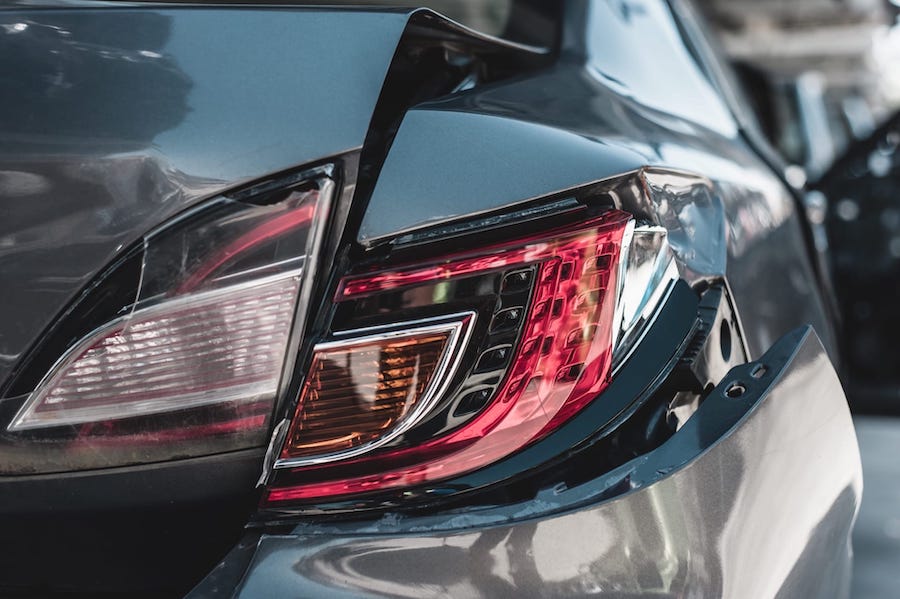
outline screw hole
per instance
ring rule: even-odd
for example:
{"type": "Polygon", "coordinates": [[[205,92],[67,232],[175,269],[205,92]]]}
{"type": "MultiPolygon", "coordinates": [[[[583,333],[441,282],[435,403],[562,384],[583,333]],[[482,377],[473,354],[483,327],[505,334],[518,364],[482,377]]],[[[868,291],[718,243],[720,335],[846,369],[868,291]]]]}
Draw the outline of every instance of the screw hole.
{"type": "Polygon", "coordinates": [[[723,319],[721,322],[719,336],[720,346],[722,358],[726,363],[730,360],[732,351],[732,343],[731,330],[728,321],[723,319]]]}
{"type": "Polygon", "coordinates": [[[741,397],[746,391],[746,387],[740,382],[732,382],[727,389],[725,393],[727,397],[734,399],[741,397]]]}
{"type": "Polygon", "coordinates": [[[750,374],[753,378],[757,379],[761,379],[766,374],[768,370],[766,366],[762,364],[758,364],[753,367],[750,374]]]}

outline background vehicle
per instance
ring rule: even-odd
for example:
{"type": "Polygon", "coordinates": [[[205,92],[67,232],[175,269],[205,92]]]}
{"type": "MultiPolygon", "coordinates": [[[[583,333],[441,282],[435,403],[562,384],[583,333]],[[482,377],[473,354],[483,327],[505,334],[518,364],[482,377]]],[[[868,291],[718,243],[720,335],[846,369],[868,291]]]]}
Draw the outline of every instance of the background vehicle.
{"type": "Polygon", "coordinates": [[[20,547],[0,564],[0,580],[9,589],[184,591],[237,543],[194,593],[349,595],[654,593],[664,595],[841,596],[849,583],[849,536],[862,490],[855,435],[834,365],[839,356],[831,299],[804,213],[733,82],[686,3],[644,0],[637,2],[514,3],[501,14],[496,38],[466,29],[430,11],[322,8],[22,7],[0,12],[3,204],[0,259],[2,285],[0,485],[3,546],[20,547]]]}

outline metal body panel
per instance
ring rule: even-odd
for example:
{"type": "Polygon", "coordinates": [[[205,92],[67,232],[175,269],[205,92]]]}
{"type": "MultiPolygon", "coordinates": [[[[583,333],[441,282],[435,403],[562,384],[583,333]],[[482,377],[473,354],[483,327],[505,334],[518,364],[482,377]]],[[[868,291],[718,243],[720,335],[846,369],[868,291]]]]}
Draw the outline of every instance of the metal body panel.
{"type": "Polygon", "coordinates": [[[0,315],[0,380],[58,312],[118,251],[179,210],[246,181],[361,147],[392,55],[408,20],[408,14],[393,12],[320,11],[307,9],[114,8],[94,9],[0,11],[0,287],[0,315]]]}
{"type": "MultiPolygon", "coordinates": [[[[571,3],[567,6],[562,55],[557,65],[532,75],[475,89],[415,107],[405,115],[380,174],[357,237],[363,245],[374,245],[406,232],[478,214],[506,209],[540,196],[607,179],[643,167],[673,169],[702,176],[712,181],[726,220],[727,264],[726,273],[743,319],[753,322],[746,339],[752,355],[759,355],[779,337],[799,325],[813,323],[833,359],[837,358],[834,332],[806,246],[798,206],[787,187],[742,137],[738,125],[712,79],[704,72],[678,28],[672,13],[663,0],[642,0],[622,8],[613,2],[571,3]]],[[[699,247],[706,242],[700,229],[692,242],[699,247]]]]}
{"type": "Polygon", "coordinates": [[[598,595],[608,597],[843,597],[849,589],[849,533],[858,507],[861,491],[860,464],[855,435],[840,383],[817,337],[807,327],[788,335],[761,358],[769,371],[754,381],[751,365],[735,368],[686,425],[660,448],[590,482],[522,504],[454,516],[404,517],[388,515],[376,522],[298,526],[291,535],[261,537],[237,597],[324,596],[435,597],[451,596],[496,597],[598,595]],[[737,378],[749,389],[742,399],[729,398],[724,391],[737,378]],[[615,498],[603,501],[616,488],[615,498]]]}

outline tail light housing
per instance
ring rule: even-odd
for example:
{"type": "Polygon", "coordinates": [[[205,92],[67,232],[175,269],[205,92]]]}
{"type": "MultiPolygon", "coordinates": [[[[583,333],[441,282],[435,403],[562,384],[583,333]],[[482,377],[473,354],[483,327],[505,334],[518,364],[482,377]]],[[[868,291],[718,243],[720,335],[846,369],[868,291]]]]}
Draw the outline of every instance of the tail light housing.
{"type": "Polygon", "coordinates": [[[541,439],[602,394],[617,365],[626,355],[675,272],[663,228],[640,226],[625,212],[610,209],[599,215],[535,235],[426,261],[348,275],[340,281],[334,300],[333,338],[314,348],[306,382],[299,395],[289,429],[275,463],[276,474],[263,500],[271,508],[294,502],[310,502],[428,484],[470,472],[500,460],[541,439]],[[431,387],[409,374],[410,357],[402,363],[407,370],[392,368],[391,337],[401,333],[410,347],[429,346],[428,364],[444,358],[453,366],[431,387]],[[411,416],[388,423],[386,416],[401,407],[380,407],[385,398],[418,397],[435,388],[442,389],[411,416]],[[434,327],[447,326],[448,321],[470,332],[454,347],[433,337],[434,327]],[[434,313],[423,330],[423,320],[403,321],[403,316],[434,313]],[[370,348],[367,359],[350,359],[360,346],[370,348]],[[368,323],[372,326],[342,330],[343,323],[368,323]],[[349,448],[349,438],[367,439],[349,448]],[[323,370],[328,361],[343,365],[323,370]],[[318,408],[326,397],[328,410],[318,408]],[[464,315],[447,316],[464,308],[464,315]]]}
{"type": "MultiPolygon", "coordinates": [[[[30,393],[1,403],[2,407],[17,406],[0,438],[0,471],[11,473],[64,471],[159,461],[263,446],[268,438],[272,412],[296,353],[308,289],[324,222],[327,218],[333,185],[324,172],[299,183],[243,201],[220,197],[187,212],[149,233],[87,292],[81,319],[98,321],[71,343],[30,393]],[[96,314],[99,303],[105,305],[106,314],[96,314]]],[[[64,321],[77,324],[80,305],[75,306],[64,321]]],[[[61,332],[47,340],[60,342],[61,332]]]]}

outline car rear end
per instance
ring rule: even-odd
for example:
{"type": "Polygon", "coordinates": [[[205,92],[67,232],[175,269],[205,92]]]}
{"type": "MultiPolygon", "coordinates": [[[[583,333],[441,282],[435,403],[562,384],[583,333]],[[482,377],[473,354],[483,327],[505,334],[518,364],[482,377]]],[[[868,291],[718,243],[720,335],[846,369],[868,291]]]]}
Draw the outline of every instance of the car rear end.
{"type": "Polygon", "coordinates": [[[20,9],[2,12],[9,107],[3,156],[8,228],[0,255],[5,293],[0,448],[0,490],[6,543],[30,549],[6,559],[1,579],[8,589],[183,591],[206,570],[195,596],[522,596],[605,594],[609,596],[846,596],[850,535],[861,491],[859,459],[849,411],[832,363],[834,332],[798,205],[744,133],[681,3],[645,2],[633,19],[604,4],[544,8],[524,2],[510,14],[509,32],[526,21],[562,35],[513,40],[479,34],[426,10],[210,8],[20,9]],[[697,98],[696,106],[661,101],[676,80],[697,98]],[[633,45],[637,38],[657,40],[645,55],[633,45]],[[636,48],[610,65],[610,52],[636,48]],[[84,120],[96,103],[106,116],[84,120]]]}

